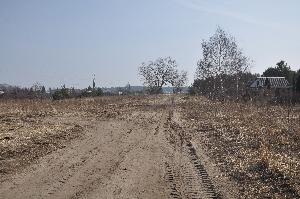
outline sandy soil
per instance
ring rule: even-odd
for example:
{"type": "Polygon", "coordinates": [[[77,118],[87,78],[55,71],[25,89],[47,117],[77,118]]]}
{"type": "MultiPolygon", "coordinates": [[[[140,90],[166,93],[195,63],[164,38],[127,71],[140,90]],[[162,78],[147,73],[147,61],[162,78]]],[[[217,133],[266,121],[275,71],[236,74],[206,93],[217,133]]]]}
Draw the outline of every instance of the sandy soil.
{"type": "Polygon", "coordinates": [[[146,105],[119,113],[117,117],[102,119],[89,119],[78,116],[73,118],[63,117],[53,117],[44,119],[53,121],[58,120],[71,120],[75,123],[85,126],[83,136],[76,137],[64,146],[46,155],[42,156],[35,162],[18,170],[14,175],[5,175],[6,179],[0,184],[0,198],[14,199],[21,198],[126,198],[130,199],[139,198],[238,198],[233,183],[222,174],[206,154],[205,150],[185,132],[180,123],[181,116],[176,106],[176,100],[170,96],[163,96],[146,102],[146,105]]]}

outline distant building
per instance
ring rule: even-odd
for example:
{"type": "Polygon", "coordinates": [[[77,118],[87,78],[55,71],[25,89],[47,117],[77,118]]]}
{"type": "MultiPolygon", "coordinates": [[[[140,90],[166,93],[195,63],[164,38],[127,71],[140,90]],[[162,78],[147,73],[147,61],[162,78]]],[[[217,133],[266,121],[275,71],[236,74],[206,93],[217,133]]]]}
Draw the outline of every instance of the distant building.
{"type": "Polygon", "coordinates": [[[250,83],[249,88],[249,93],[253,96],[259,96],[263,98],[269,98],[273,99],[284,98],[291,96],[292,92],[292,87],[286,79],[285,77],[257,77],[254,81],[250,83]]]}
{"type": "Polygon", "coordinates": [[[0,96],[4,94],[5,92],[1,90],[0,91],[0,96]]]}
{"type": "Polygon", "coordinates": [[[287,89],[291,88],[288,81],[284,78],[286,77],[257,77],[257,79],[250,84],[250,88],[255,89],[263,88],[278,89],[287,89]]]}

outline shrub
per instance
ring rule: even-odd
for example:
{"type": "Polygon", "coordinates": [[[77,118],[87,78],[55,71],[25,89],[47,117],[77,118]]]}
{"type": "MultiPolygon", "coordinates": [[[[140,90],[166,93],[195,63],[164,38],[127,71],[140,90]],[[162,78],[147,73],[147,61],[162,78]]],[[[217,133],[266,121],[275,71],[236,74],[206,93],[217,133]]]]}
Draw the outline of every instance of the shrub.
{"type": "Polygon", "coordinates": [[[55,100],[61,100],[65,99],[70,98],[70,95],[68,90],[64,85],[60,90],[56,90],[52,96],[52,99],[55,100]]]}

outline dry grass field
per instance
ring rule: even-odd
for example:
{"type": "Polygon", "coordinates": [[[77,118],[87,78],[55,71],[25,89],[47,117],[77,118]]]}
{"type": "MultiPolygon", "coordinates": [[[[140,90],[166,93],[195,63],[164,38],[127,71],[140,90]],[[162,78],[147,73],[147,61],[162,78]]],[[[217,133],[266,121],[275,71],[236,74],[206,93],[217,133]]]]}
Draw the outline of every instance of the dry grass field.
{"type": "Polygon", "coordinates": [[[108,97],[73,99],[62,101],[0,101],[0,108],[0,193],[0,198],[300,198],[300,108],[292,107],[246,104],[230,102],[224,103],[210,101],[203,97],[183,96],[165,96],[108,97]]]}
{"type": "Polygon", "coordinates": [[[241,198],[299,198],[300,190],[300,112],[299,107],[274,106],[249,104],[227,103],[223,103],[213,102],[201,97],[187,97],[182,106],[182,114],[184,119],[185,127],[190,133],[193,138],[200,142],[218,166],[237,183],[241,194],[241,198]]]}

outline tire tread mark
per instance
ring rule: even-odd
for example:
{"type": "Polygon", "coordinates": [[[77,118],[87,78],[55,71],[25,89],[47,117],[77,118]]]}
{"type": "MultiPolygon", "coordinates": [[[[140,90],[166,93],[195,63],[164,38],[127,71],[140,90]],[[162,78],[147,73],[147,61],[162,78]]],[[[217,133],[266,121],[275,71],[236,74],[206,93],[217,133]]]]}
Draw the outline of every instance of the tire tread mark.
{"type": "Polygon", "coordinates": [[[166,169],[166,180],[170,183],[170,187],[171,191],[170,195],[172,198],[181,199],[182,199],[182,197],[180,193],[177,189],[178,189],[176,182],[175,175],[174,177],[174,172],[171,167],[168,163],[165,163],[166,169]]]}
{"type": "Polygon", "coordinates": [[[221,198],[220,194],[217,193],[213,184],[208,174],[200,160],[197,154],[195,149],[190,141],[187,141],[187,145],[186,143],[187,149],[188,151],[187,152],[190,160],[192,164],[193,164],[196,171],[196,172],[201,180],[205,189],[205,191],[211,199],[221,199],[221,198]]]}

